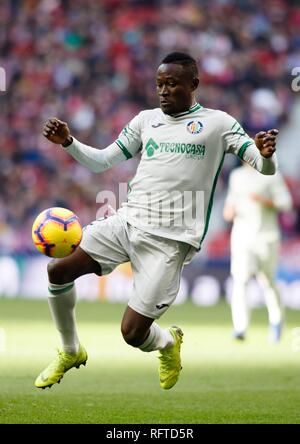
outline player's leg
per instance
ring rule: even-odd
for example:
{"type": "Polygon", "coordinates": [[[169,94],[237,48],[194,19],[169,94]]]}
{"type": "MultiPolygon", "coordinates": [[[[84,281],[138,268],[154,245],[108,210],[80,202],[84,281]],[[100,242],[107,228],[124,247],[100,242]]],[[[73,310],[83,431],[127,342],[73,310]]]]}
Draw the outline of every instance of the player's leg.
{"type": "Polygon", "coordinates": [[[269,318],[270,340],[273,342],[279,342],[282,333],[283,315],[283,310],[278,289],[276,285],[276,271],[278,263],[278,252],[279,246],[277,242],[265,244],[261,261],[260,272],[257,276],[263,288],[269,318]]]}
{"type": "Polygon", "coordinates": [[[35,382],[36,387],[41,388],[51,387],[55,383],[59,383],[65,372],[74,367],[79,368],[80,365],[85,365],[87,358],[87,353],[83,346],[80,344],[77,332],[75,314],[76,292],[74,280],[84,274],[93,273],[101,274],[101,270],[100,265],[79,247],[73,254],[65,258],[52,260],[48,265],[49,289],[49,296],[48,300],[50,309],[54,323],[61,336],[62,348],[57,357],[42,372],[37,378],[35,382]]]}
{"type": "Polygon", "coordinates": [[[71,255],[65,258],[55,260],[50,262],[48,267],[49,283],[49,304],[54,322],[61,336],[63,348],[59,353],[56,359],[40,374],[35,383],[36,386],[42,388],[49,387],[60,380],[66,371],[73,367],[77,367],[87,361],[87,353],[79,341],[76,326],[75,312],[76,294],[74,281],[79,277],[86,274],[93,273],[100,275],[109,273],[120,263],[128,261],[128,257],[118,239],[118,232],[123,230],[122,225],[117,221],[118,217],[112,217],[107,219],[95,221],[86,227],[84,231],[80,247],[71,255]]]}
{"type": "Polygon", "coordinates": [[[231,270],[232,282],[231,305],[231,312],[233,327],[233,337],[238,340],[242,340],[245,339],[246,332],[250,321],[250,311],[247,302],[247,287],[249,280],[255,269],[255,259],[253,253],[245,246],[239,249],[237,245],[235,245],[231,252],[231,270]]]}
{"type": "Polygon", "coordinates": [[[240,277],[236,275],[232,275],[232,286],[231,307],[231,311],[233,327],[233,335],[235,339],[241,340],[245,339],[246,332],[249,324],[249,308],[247,302],[246,296],[248,280],[240,277]]]}
{"type": "MultiPolygon", "coordinates": [[[[174,327],[167,329],[162,329],[155,321],[165,312],[175,299],[178,292],[181,272],[185,258],[191,247],[187,244],[158,237],[141,231],[131,236],[131,246],[135,253],[131,256],[131,260],[134,277],[134,291],[124,315],[121,328],[124,339],[129,344],[145,352],[159,350],[160,366],[160,383],[162,388],[167,389],[171,388],[178,380],[181,368],[180,350],[183,334],[180,328],[174,327]]],[[[135,230],[131,226],[131,231],[135,230]]]]}
{"type": "Polygon", "coordinates": [[[153,318],[142,315],[128,306],[125,311],[122,322],[121,329],[124,339],[128,344],[139,349],[144,352],[150,352],[158,350],[159,354],[160,364],[159,368],[160,384],[163,389],[171,389],[177,382],[182,368],[181,363],[180,351],[182,342],[183,332],[179,327],[173,326],[167,329],[163,329],[157,324],[153,318]]]}
{"type": "Polygon", "coordinates": [[[65,258],[52,260],[48,265],[49,291],[49,296],[48,300],[53,320],[60,334],[64,352],[71,353],[77,353],[79,348],[79,341],[76,326],[75,314],[76,294],[75,280],[79,277],[83,275],[92,273],[101,274],[101,266],[84,251],[79,247],[74,253],[65,258]]]}
{"type": "Polygon", "coordinates": [[[124,340],[131,346],[140,348],[144,351],[152,351],[158,349],[162,349],[172,344],[173,340],[172,336],[168,330],[161,329],[155,322],[153,318],[142,315],[128,306],[126,309],[122,319],[121,330],[124,340]]]}

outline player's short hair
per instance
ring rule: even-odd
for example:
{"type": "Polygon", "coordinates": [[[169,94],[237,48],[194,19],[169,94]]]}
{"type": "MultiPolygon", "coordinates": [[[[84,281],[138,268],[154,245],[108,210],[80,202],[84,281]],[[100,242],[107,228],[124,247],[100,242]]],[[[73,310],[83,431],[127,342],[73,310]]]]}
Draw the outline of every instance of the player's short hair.
{"type": "Polygon", "coordinates": [[[188,54],[187,53],[177,52],[172,52],[165,56],[161,63],[164,64],[170,63],[179,64],[187,68],[190,72],[193,77],[198,77],[198,69],[197,64],[195,59],[188,54]]]}

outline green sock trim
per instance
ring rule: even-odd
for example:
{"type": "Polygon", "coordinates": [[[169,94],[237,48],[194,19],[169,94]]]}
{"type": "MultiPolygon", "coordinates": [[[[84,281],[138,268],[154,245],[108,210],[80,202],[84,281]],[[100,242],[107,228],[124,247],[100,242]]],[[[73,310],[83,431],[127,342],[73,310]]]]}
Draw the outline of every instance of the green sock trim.
{"type": "Polygon", "coordinates": [[[70,290],[74,287],[74,283],[73,283],[69,285],[68,286],[61,289],[50,289],[50,287],[48,287],[49,292],[54,295],[56,295],[61,294],[70,290]]]}

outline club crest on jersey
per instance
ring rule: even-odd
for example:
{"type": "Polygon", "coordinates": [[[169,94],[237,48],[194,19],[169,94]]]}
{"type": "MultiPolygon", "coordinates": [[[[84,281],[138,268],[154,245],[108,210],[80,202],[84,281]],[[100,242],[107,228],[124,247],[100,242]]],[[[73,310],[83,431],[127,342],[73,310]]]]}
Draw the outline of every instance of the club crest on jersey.
{"type": "Polygon", "coordinates": [[[187,129],[190,133],[196,135],[194,134],[199,134],[203,129],[203,125],[200,121],[192,120],[187,125],[187,129]]]}

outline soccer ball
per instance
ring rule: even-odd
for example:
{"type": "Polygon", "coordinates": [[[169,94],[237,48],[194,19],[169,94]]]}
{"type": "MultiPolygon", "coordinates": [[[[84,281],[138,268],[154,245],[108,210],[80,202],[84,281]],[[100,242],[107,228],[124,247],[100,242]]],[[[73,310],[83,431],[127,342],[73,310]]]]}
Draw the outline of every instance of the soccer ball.
{"type": "Polygon", "coordinates": [[[32,236],[33,242],[39,252],[50,257],[60,258],[65,257],[73,253],[80,243],[82,236],[82,228],[78,217],[71,211],[67,209],[58,207],[54,207],[45,210],[38,215],[33,224],[32,229],[32,236]]]}

